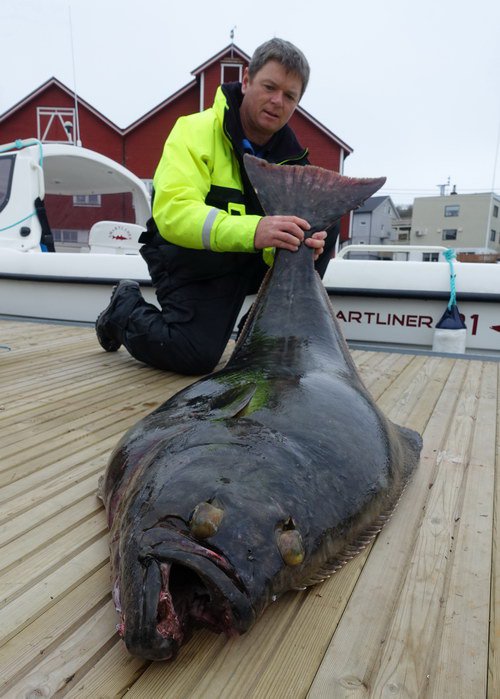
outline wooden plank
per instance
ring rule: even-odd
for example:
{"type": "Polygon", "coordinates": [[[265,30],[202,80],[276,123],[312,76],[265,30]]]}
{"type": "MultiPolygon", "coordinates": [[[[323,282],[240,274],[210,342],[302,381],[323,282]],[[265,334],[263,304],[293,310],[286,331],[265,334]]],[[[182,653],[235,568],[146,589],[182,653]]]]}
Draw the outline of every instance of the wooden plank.
{"type": "Polygon", "coordinates": [[[404,354],[396,355],[389,355],[390,361],[384,356],[380,357],[380,353],[373,353],[376,360],[371,365],[368,372],[364,365],[360,369],[361,376],[365,385],[374,399],[377,400],[392,383],[396,379],[400,372],[404,371],[407,367],[412,365],[415,360],[413,356],[404,354]]]}
{"type": "Polygon", "coordinates": [[[82,622],[98,608],[109,602],[111,596],[109,582],[110,576],[109,565],[104,565],[61,598],[51,607],[41,614],[22,630],[0,646],[0,696],[7,696],[3,693],[35,666],[50,652],[79,628],[82,622]]]}
{"type": "MultiPolygon", "coordinates": [[[[497,699],[500,695],[500,480],[499,476],[500,462],[500,411],[497,411],[496,436],[495,444],[496,452],[496,471],[494,495],[494,508],[492,554],[492,576],[491,591],[490,614],[489,657],[487,699],[497,699]]],[[[500,395],[500,370],[497,382],[497,395],[500,395]]]]}
{"type": "Polygon", "coordinates": [[[458,493],[461,487],[476,405],[474,389],[479,375],[477,363],[468,372],[461,397],[457,404],[444,446],[438,455],[439,470],[433,484],[405,579],[384,638],[384,643],[377,661],[377,670],[367,685],[370,689],[370,696],[396,695],[403,692],[411,696],[422,696],[426,689],[431,670],[437,671],[433,664],[434,655],[433,646],[442,629],[442,597],[445,591],[449,568],[448,561],[450,542],[454,532],[458,493]]]}
{"type": "Polygon", "coordinates": [[[37,526],[33,526],[22,534],[20,534],[0,548],[0,590],[2,585],[1,577],[7,570],[19,565],[23,560],[31,556],[37,551],[41,550],[45,553],[47,547],[62,536],[63,532],[70,531],[73,538],[77,537],[78,527],[84,526],[84,532],[86,539],[96,517],[102,522],[102,505],[94,492],[90,495],[77,501],[37,526]]]}
{"type": "MultiPolygon", "coordinates": [[[[0,525],[0,547],[19,540],[27,533],[34,531],[36,527],[50,521],[52,517],[65,510],[72,507],[77,507],[79,503],[90,496],[90,501],[94,500],[97,508],[101,506],[96,494],[97,486],[97,477],[94,473],[87,478],[82,480],[72,486],[67,487],[36,504],[32,503],[30,507],[16,516],[7,517],[0,525]]],[[[36,537],[37,542],[40,537],[36,537]]],[[[2,551],[0,548],[0,556],[2,551]]]]}
{"type": "Polygon", "coordinates": [[[79,452],[73,453],[69,451],[62,455],[61,459],[46,466],[46,459],[40,459],[38,463],[39,468],[25,477],[3,486],[0,490],[0,521],[4,521],[10,517],[23,512],[37,503],[87,478],[92,474],[96,474],[96,478],[105,466],[110,453],[117,441],[117,435],[115,434],[100,442],[90,444],[79,452]]]}
{"type": "Polygon", "coordinates": [[[379,658],[379,667],[372,684],[372,693],[374,697],[405,693],[411,696],[422,696],[428,689],[429,678],[441,671],[436,665],[436,652],[443,629],[444,618],[442,601],[445,597],[449,583],[452,547],[452,541],[457,529],[457,515],[477,408],[476,387],[480,377],[481,364],[477,362],[469,364],[463,387],[443,447],[438,453],[437,461],[439,468],[431,490],[401,592],[388,629],[386,640],[379,658]]]}
{"type": "MultiPolygon", "coordinates": [[[[116,642],[101,655],[96,662],[75,677],[65,694],[65,699],[106,699],[125,696],[150,663],[131,656],[127,653],[122,642],[116,642]]],[[[170,687],[163,686],[163,697],[174,696],[170,692],[170,687]]],[[[187,696],[178,694],[177,697],[187,696]]]]}
{"type": "Polygon", "coordinates": [[[308,695],[311,699],[347,696],[357,698],[373,696],[380,650],[387,641],[388,628],[394,608],[394,604],[403,584],[403,577],[409,569],[412,547],[429,491],[434,482],[436,469],[436,454],[442,445],[443,433],[453,417],[453,412],[466,371],[466,365],[458,362],[452,370],[424,432],[424,446],[420,464],[391,520],[379,536],[316,676],[308,695]]]}
{"type": "Polygon", "coordinates": [[[36,548],[29,554],[22,556],[15,567],[8,566],[0,572],[0,598],[5,605],[14,600],[39,582],[45,579],[53,572],[57,571],[58,567],[66,561],[71,560],[81,551],[87,547],[93,542],[107,535],[108,531],[103,511],[100,511],[85,519],[71,529],[65,529],[55,538],[43,546],[36,548]]]}
{"type": "Polygon", "coordinates": [[[71,559],[64,561],[45,577],[6,604],[2,604],[0,611],[0,646],[24,629],[58,601],[89,577],[106,563],[108,556],[108,537],[105,535],[84,549],[71,559]]]}
{"type": "Polygon", "coordinates": [[[60,643],[58,647],[47,653],[39,663],[26,673],[10,688],[11,696],[16,697],[50,697],[63,694],[67,688],[75,684],[80,673],[85,673],[88,665],[95,661],[96,655],[102,653],[101,638],[102,629],[108,629],[108,646],[116,642],[113,624],[114,608],[110,602],[102,607],[96,609],[92,616],[82,623],[77,632],[60,643]]]}
{"type": "Polygon", "coordinates": [[[487,691],[488,632],[491,570],[496,439],[484,439],[485,434],[495,435],[498,374],[498,364],[485,363],[479,387],[479,400],[470,452],[461,494],[462,501],[455,515],[457,531],[452,544],[453,556],[445,602],[442,635],[432,662],[437,671],[430,676],[429,695],[438,699],[479,696],[485,698],[487,691]]]}

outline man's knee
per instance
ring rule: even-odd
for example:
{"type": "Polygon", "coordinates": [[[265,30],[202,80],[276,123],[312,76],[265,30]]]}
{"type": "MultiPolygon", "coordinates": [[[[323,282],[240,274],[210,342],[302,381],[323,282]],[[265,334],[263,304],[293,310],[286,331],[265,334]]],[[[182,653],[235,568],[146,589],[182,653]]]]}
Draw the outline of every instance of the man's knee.
{"type": "Polygon", "coordinates": [[[219,362],[222,352],[212,348],[204,348],[200,347],[195,349],[192,348],[188,351],[181,353],[176,352],[176,358],[172,359],[176,367],[174,370],[181,374],[191,375],[206,374],[212,372],[219,362]]]}
{"type": "Polygon", "coordinates": [[[157,341],[146,335],[140,337],[128,338],[124,342],[127,349],[132,356],[148,365],[162,370],[175,372],[185,375],[194,375],[210,373],[218,363],[222,352],[216,348],[204,347],[194,347],[179,334],[175,334],[164,341],[157,341]]]}

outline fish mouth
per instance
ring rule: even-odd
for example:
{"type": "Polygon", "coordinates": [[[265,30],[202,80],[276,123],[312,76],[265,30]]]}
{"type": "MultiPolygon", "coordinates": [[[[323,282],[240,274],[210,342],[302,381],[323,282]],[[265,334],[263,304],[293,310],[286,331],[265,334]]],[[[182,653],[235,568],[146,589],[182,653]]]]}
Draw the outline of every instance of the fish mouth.
{"type": "Polygon", "coordinates": [[[247,630],[255,619],[255,613],[248,594],[224,557],[178,534],[178,536],[148,547],[148,551],[139,555],[134,561],[123,561],[121,587],[121,595],[123,603],[122,620],[117,629],[123,637],[128,650],[133,655],[151,660],[173,660],[181,647],[191,636],[194,629],[204,627],[216,633],[224,633],[228,636],[237,635],[247,630]]]}

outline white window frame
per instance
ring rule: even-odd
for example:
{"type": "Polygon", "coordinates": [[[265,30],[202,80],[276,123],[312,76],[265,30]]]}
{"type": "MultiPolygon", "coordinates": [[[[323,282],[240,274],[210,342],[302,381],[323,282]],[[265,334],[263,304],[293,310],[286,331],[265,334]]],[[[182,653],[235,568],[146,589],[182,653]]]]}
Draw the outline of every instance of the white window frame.
{"type": "Polygon", "coordinates": [[[450,205],[445,205],[445,209],[444,214],[445,217],[458,217],[460,213],[460,205],[458,204],[452,204],[450,205]]]}
{"type": "Polygon", "coordinates": [[[221,65],[220,83],[228,82],[224,78],[224,71],[226,67],[231,68],[238,68],[238,78],[239,82],[242,82],[243,68],[243,64],[239,62],[223,61],[221,65]]]}
{"type": "Polygon", "coordinates": [[[101,207],[102,203],[100,194],[92,194],[88,195],[73,195],[73,207],[92,207],[96,208],[101,207]]]}
{"type": "Polygon", "coordinates": [[[76,127],[75,108],[45,107],[37,107],[37,128],[38,140],[44,143],[65,143],[76,144],[76,127]],[[67,137],[66,140],[52,139],[48,137],[54,121],[59,121],[67,137]],[[44,117],[48,117],[47,123],[44,123],[44,117]]]}

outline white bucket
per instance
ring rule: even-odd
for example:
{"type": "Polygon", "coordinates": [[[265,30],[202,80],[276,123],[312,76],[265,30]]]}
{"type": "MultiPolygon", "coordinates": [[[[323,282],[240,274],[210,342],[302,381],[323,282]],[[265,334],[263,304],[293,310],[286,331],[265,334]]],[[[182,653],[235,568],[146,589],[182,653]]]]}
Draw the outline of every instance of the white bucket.
{"type": "Polygon", "coordinates": [[[466,347],[466,329],[448,329],[436,328],[434,332],[432,351],[437,352],[459,354],[464,354],[466,347]]]}

